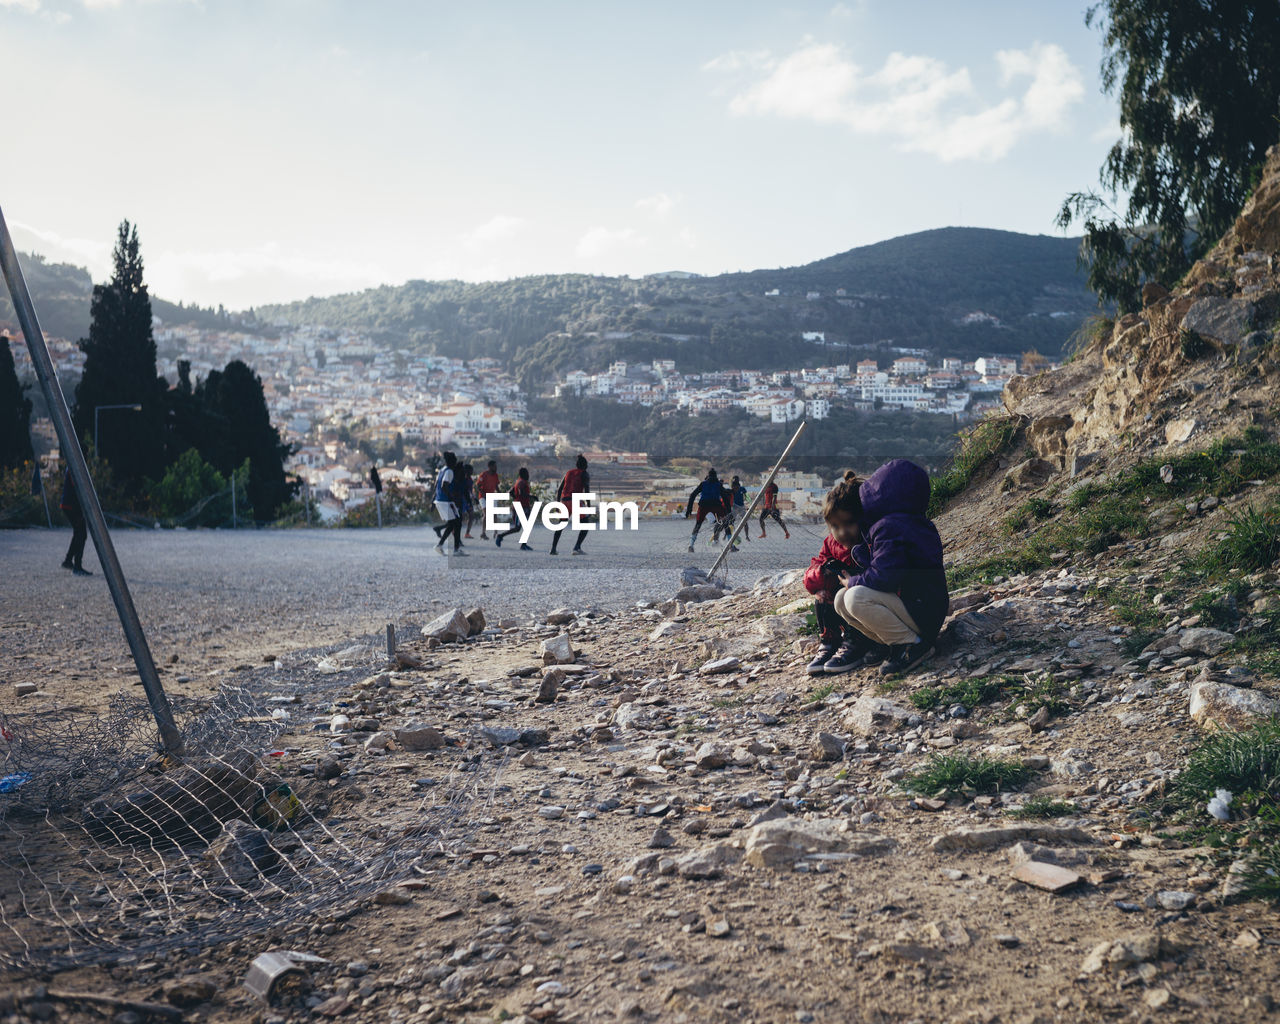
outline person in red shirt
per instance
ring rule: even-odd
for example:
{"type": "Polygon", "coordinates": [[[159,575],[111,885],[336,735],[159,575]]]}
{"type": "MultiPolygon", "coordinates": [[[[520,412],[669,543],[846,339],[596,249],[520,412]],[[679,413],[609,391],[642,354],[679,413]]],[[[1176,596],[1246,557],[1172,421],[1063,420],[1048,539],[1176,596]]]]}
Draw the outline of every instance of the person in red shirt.
{"type": "Polygon", "coordinates": [[[489,495],[497,492],[501,489],[496,460],[489,460],[485,471],[479,475],[475,483],[476,505],[480,512],[482,526],[481,539],[488,539],[485,527],[488,499],[489,495]]]}
{"type": "Polygon", "coordinates": [[[763,509],[760,514],[759,519],[760,537],[765,538],[765,518],[772,518],[783,528],[785,537],[789,539],[790,535],[786,525],[781,516],[777,506],[777,501],[779,490],[777,484],[771,481],[765,490],[763,498],[763,509]]]}
{"type": "MultiPolygon", "coordinates": [[[[521,505],[526,511],[530,510],[534,504],[530,484],[530,479],[527,467],[520,467],[517,479],[509,493],[513,503],[521,505]]],[[[502,539],[510,534],[520,532],[521,527],[519,521],[515,518],[513,509],[513,524],[511,528],[495,535],[496,546],[501,547],[502,539]]],[[[530,551],[533,550],[527,543],[521,542],[519,550],[530,551]]]]}
{"type": "Polygon", "coordinates": [[[807,669],[808,675],[841,674],[861,667],[873,645],[865,635],[841,617],[834,604],[837,593],[844,587],[843,576],[864,569],[867,557],[860,533],[861,504],[858,494],[859,481],[851,470],[828,494],[824,503],[823,514],[829,530],[818,555],[813,558],[803,580],[806,590],[815,596],[814,613],[820,631],[820,648],[807,669]]]}
{"type": "MultiPolygon", "coordinates": [[[[587,469],[588,464],[584,455],[578,454],[575,467],[566,473],[556,492],[556,500],[570,506],[573,494],[590,493],[590,481],[587,469]]],[[[581,546],[588,530],[579,530],[572,554],[577,555],[584,555],[581,546]]],[[[559,539],[568,527],[563,530],[553,532],[550,554],[556,556],[559,539]]]]}

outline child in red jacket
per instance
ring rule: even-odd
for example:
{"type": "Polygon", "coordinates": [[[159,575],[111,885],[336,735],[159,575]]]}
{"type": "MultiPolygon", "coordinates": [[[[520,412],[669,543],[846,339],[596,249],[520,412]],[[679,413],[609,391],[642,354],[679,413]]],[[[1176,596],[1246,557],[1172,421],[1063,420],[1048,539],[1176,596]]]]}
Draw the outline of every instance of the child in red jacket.
{"type": "Polygon", "coordinates": [[[812,559],[804,578],[805,589],[815,596],[814,611],[820,632],[821,646],[806,670],[810,675],[841,674],[854,670],[862,664],[871,646],[869,639],[838,614],[833,603],[837,592],[844,586],[842,577],[862,570],[867,564],[867,550],[861,542],[859,519],[861,507],[858,497],[859,481],[851,470],[827,495],[822,513],[829,530],[818,555],[812,559]]]}

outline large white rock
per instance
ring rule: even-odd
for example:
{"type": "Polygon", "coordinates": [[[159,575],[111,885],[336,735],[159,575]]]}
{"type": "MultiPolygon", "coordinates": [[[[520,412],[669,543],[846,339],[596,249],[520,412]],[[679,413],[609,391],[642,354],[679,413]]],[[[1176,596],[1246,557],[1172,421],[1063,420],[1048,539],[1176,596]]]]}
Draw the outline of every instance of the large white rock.
{"type": "Polygon", "coordinates": [[[1230,633],[1206,627],[1184,629],[1178,636],[1178,646],[1184,653],[1199,652],[1210,657],[1220,654],[1235,642],[1235,637],[1230,633]]]}
{"type": "Polygon", "coordinates": [[[869,736],[880,733],[894,731],[902,727],[914,713],[904,706],[888,699],[864,694],[844,714],[844,724],[847,729],[860,735],[869,736]]]}
{"type": "Polygon", "coordinates": [[[1213,681],[1201,681],[1193,684],[1190,689],[1189,712],[1192,719],[1199,727],[1207,731],[1220,730],[1239,730],[1280,714],[1280,701],[1259,692],[1213,681]]]}
{"type": "Polygon", "coordinates": [[[466,614],[459,608],[453,608],[422,627],[422,635],[429,638],[433,638],[443,642],[451,642],[467,638],[471,632],[471,625],[468,621],[466,614]]]}
{"type": "Polygon", "coordinates": [[[811,821],[787,818],[762,822],[749,830],[744,841],[745,861],[754,867],[788,868],[807,857],[822,854],[843,854],[860,857],[884,855],[897,846],[891,838],[874,833],[857,831],[848,819],[822,819],[811,821]]]}
{"type": "Polygon", "coordinates": [[[539,649],[544,665],[561,664],[573,663],[576,657],[568,634],[563,633],[542,642],[539,649]]]}

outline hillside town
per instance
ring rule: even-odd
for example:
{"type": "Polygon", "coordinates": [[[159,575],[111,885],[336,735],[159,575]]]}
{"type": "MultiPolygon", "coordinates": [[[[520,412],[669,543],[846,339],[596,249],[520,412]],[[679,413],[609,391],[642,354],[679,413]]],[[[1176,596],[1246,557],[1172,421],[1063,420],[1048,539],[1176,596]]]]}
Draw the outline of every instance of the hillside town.
{"type": "MultiPolygon", "coordinates": [[[[549,429],[530,420],[527,394],[497,359],[462,359],[400,351],[359,335],[319,327],[276,325],[259,333],[168,324],[155,320],[158,370],[175,384],[183,361],[193,382],[238,358],[260,375],[267,405],[283,439],[295,447],[287,469],[306,485],[322,519],[331,521],[373,497],[367,469],[380,452],[384,484],[415,490],[430,473],[426,454],[447,446],[463,456],[500,455],[510,459],[552,459],[559,452],[593,447],[563,428],[549,429]]],[[[546,386],[539,398],[584,397],[699,416],[736,408],[773,423],[826,419],[834,409],[911,411],[948,415],[958,424],[976,418],[997,405],[1006,382],[1021,370],[1040,371],[1057,365],[1031,352],[1023,360],[995,355],[970,362],[913,349],[892,349],[891,359],[772,371],[739,368],[683,373],[675,360],[615,361],[604,372],[571,371],[546,386]]],[[[624,492],[647,500],[649,512],[675,510],[680,488],[692,485],[679,473],[641,483],[641,473],[632,472],[624,492]]],[[[51,337],[49,347],[62,381],[78,379],[84,358],[75,343],[51,337]]],[[[823,482],[800,473],[784,487],[783,508],[806,509],[823,482]]],[[[650,467],[646,453],[597,448],[588,452],[592,462],[637,471],[650,467]]],[[[34,430],[49,451],[56,447],[50,420],[38,418],[34,430]]],[[[19,377],[32,378],[24,346],[14,346],[19,377]]],[[[820,332],[810,332],[800,341],[821,342],[820,332]]],[[[111,430],[106,415],[100,429],[111,430]]]]}

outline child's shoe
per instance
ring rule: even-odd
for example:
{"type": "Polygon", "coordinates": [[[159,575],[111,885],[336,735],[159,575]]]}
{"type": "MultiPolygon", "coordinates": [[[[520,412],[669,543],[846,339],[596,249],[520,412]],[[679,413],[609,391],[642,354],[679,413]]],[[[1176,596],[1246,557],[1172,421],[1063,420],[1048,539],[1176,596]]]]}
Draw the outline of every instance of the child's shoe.
{"type": "Polygon", "coordinates": [[[864,638],[845,642],[826,663],[823,668],[824,674],[843,674],[862,667],[866,656],[872,643],[864,638]]]}
{"type": "Polygon", "coordinates": [[[881,674],[886,676],[905,673],[919,665],[929,658],[934,652],[933,646],[922,641],[913,644],[896,646],[880,667],[881,674]]]}
{"type": "Polygon", "coordinates": [[[825,664],[834,657],[839,649],[837,645],[824,643],[820,647],[816,655],[807,668],[807,674],[814,676],[825,674],[825,664]]]}

